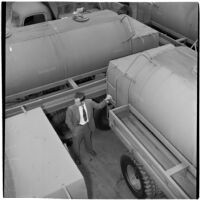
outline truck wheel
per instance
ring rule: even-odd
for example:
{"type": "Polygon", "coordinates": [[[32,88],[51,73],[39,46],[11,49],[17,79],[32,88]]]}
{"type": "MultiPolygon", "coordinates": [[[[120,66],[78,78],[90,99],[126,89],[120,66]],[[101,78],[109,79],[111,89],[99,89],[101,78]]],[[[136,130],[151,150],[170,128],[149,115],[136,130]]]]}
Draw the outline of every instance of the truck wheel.
{"type": "Polygon", "coordinates": [[[136,160],[132,160],[129,156],[125,155],[123,155],[120,160],[121,167],[122,173],[127,184],[130,189],[134,195],[138,198],[152,198],[154,197],[156,192],[155,189],[155,185],[148,175],[144,170],[142,166],[136,160]]]}

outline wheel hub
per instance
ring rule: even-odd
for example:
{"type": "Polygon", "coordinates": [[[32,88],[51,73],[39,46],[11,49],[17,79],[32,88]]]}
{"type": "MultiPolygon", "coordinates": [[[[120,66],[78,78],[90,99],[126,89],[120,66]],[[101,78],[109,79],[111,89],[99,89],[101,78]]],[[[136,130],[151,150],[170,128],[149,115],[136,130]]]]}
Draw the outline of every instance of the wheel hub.
{"type": "Polygon", "coordinates": [[[129,182],[135,190],[140,190],[141,188],[141,183],[139,179],[135,173],[135,172],[134,168],[130,165],[128,165],[127,168],[127,177],[129,181],[129,182]]]}

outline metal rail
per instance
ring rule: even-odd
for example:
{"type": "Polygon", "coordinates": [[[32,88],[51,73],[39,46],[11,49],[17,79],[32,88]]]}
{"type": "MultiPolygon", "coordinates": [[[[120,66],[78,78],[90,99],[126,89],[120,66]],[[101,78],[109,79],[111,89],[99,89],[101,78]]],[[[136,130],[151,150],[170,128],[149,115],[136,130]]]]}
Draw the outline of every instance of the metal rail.
{"type": "Polygon", "coordinates": [[[181,34],[174,31],[166,27],[161,25],[161,24],[154,22],[156,21],[151,21],[151,26],[152,24],[155,29],[157,28],[164,31],[165,32],[171,34],[171,35],[177,37],[175,38],[179,38],[177,40],[185,42],[187,42],[191,45],[195,42],[190,39],[185,37],[181,34]]]}
{"type": "Polygon", "coordinates": [[[106,72],[107,67],[104,67],[104,68],[97,70],[92,71],[85,73],[73,77],[67,78],[63,80],[48,84],[43,86],[28,90],[12,95],[6,96],[6,102],[12,101],[13,99],[22,98],[29,95],[41,92],[55,87],[67,84],[73,88],[74,85],[72,84],[76,84],[74,82],[81,79],[91,76],[106,72]],[[73,82],[71,81],[72,79],[73,81],[73,82]]]}
{"type": "Polygon", "coordinates": [[[176,46],[187,46],[185,44],[180,41],[184,38],[178,39],[176,40],[163,33],[159,32],[159,41],[161,45],[169,44],[170,43],[176,46]]]}
{"type": "MultiPolygon", "coordinates": [[[[93,98],[97,97],[106,93],[106,79],[105,77],[97,78],[91,81],[89,81],[83,84],[76,84],[76,80],[77,81],[90,76],[94,76],[106,72],[106,68],[102,68],[104,69],[98,70],[70,78],[67,79],[59,82],[66,83],[66,81],[70,84],[71,88],[71,89],[64,90],[48,95],[42,96],[39,98],[31,100],[16,104],[14,106],[6,107],[6,118],[10,117],[14,115],[19,114],[40,106],[48,113],[64,108],[72,104],[73,100],[73,96],[75,92],[80,91],[81,91],[85,93],[87,97],[92,98],[93,98]]],[[[30,94],[30,91],[26,92],[15,95],[12,95],[12,99],[20,96],[21,95],[30,94]]],[[[47,88],[46,86],[39,88],[42,89],[47,88]]],[[[38,91],[38,89],[34,89],[34,91],[38,91]]],[[[10,95],[6,100],[11,97],[10,95]]],[[[54,86],[58,84],[56,82],[54,86]]]]}
{"type": "Polygon", "coordinates": [[[140,161],[144,166],[146,170],[157,183],[159,186],[169,198],[195,198],[196,180],[196,169],[170,144],[166,140],[161,134],[130,105],[126,105],[110,110],[109,116],[109,120],[111,127],[116,134],[128,149],[134,157],[140,161]],[[126,119],[129,114],[130,114],[136,117],[143,127],[143,131],[140,129],[130,121],[123,120],[121,119],[126,119]],[[155,135],[149,134],[151,130],[155,135]],[[165,161],[165,167],[162,165],[165,161]],[[166,162],[167,159],[170,162],[166,162]]]}

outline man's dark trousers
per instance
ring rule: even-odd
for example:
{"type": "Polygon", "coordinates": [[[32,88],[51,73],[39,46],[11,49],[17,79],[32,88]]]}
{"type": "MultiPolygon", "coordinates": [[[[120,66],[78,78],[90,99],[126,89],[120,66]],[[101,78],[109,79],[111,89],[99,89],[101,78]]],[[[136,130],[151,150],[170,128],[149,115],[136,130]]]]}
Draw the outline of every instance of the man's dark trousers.
{"type": "Polygon", "coordinates": [[[73,144],[72,148],[73,146],[74,155],[75,159],[80,159],[80,145],[83,140],[84,140],[87,151],[90,153],[93,151],[92,145],[92,141],[91,139],[92,133],[89,127],[89,124],[87,123],[84,125],[80,125],[76,126],[74,131],[72,139],[73,140],[73,144]]]}

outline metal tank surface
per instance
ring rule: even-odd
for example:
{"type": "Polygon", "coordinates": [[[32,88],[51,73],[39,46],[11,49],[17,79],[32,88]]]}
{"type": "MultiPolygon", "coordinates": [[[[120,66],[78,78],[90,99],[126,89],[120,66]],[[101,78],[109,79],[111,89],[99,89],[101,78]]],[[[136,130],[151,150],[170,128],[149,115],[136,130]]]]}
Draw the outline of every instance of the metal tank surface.
{"type": "Polygon", "coordinates": [[[186,47],[175,47],[170,44],[133,55],[111,61],[108,68],[107,75],[107,87],[108,93],[112,95],[116,106],[130,104],[137,110],[177,149],[192,165],[196,167],[196,160],[197,118],[197,53],[186,47]]]}
{"type": "Polygon", "coordinates": [[[40,107],[38,107],[30,111],[5,119],[5,141],[4,184],[4,198],[58,198],[60,199],[65,198],[69,199],[71,198],[78,199],[83,198],[88,198],[86,185],[83,176],[71,157],[67,147],[65,148],[49,121],[44,112],[40,107]]]}
{"type": "Polygon", "coordinates": [[[179,33],[186,37],[187,37],[194,41],[198,39],[198,3],[196,2],[183,2],[179,3],[175,2],[171,3],[172,2],[168,3],[158,3],[157,2],[155,6],[153,6],[151,20],[155,22],[179,33]]]}
{"type": "Polygon", "coordinates": [[[107,66],[110,60],[118,58],[158,46],[159,40],[158,32],[147,26],[125,15],[118,15],[112,11],[104,10],[84,15],[90,19],[84,22],[78,22],[70,18],[66,18],[23,27],[16,29],[11,32],[6,40],[6,96],[29,90],[62,80],[66,78],[102,68],[107,66]]]}
{"type": "Polygon", "coordinates": [[[154,2],[152,3],[130,3],[130,8],[131,16],[132,16],[136,19],[144,23],[146,23],[154,25],[158,27],[162,30],[168,32],[175,32],[178,34],[188,38],[193,42],[197,40],[198,38],[198,6],[199,6],[197,2],[154,2]]]}

